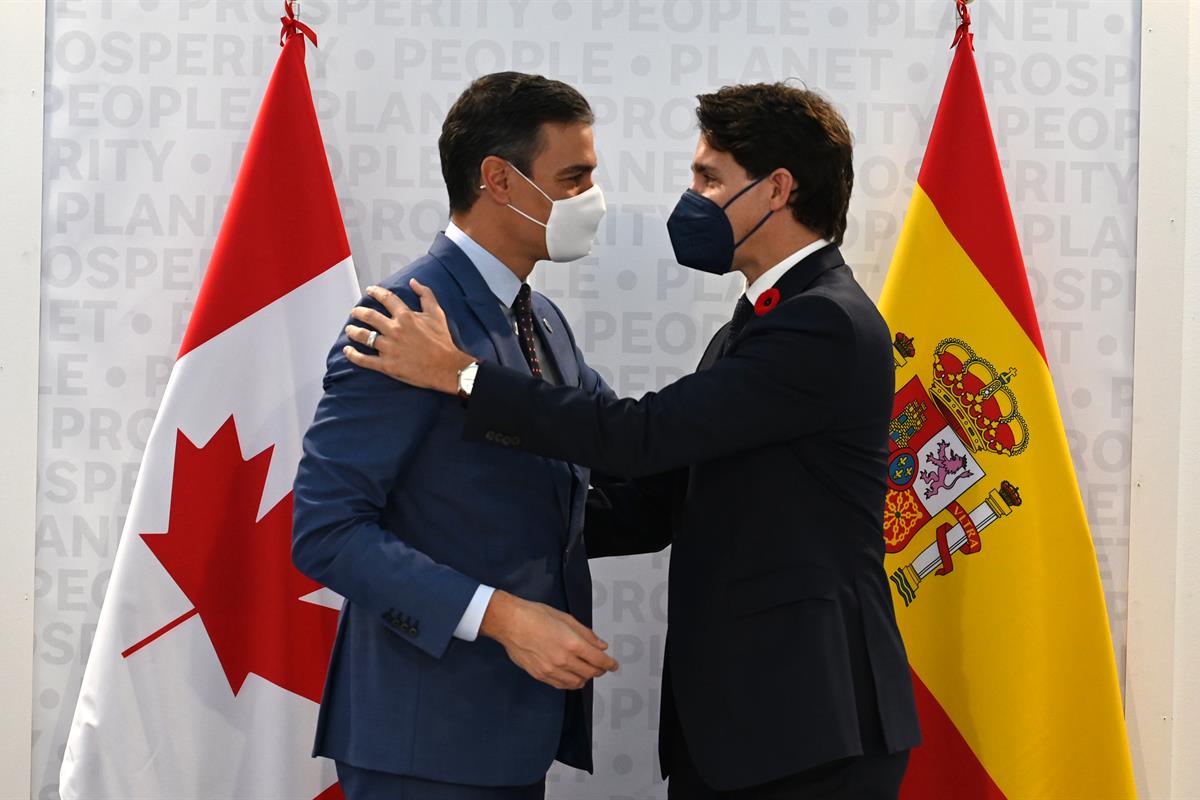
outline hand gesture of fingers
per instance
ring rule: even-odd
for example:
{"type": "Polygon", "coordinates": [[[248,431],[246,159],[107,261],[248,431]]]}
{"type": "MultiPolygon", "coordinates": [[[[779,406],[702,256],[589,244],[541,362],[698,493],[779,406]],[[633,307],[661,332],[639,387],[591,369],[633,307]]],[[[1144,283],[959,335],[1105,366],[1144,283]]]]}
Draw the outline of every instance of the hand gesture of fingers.
{"type": "Polygon", "coordinates": [[[450,332],[445,313],[431,289],[412,278],[410,286],[420,300],[421,311],[415,311],[391,291],[374,286],[368,287],[367,294],[383,306],[386,313],[364,306],[355,306],[350,315],[363,326],[351,324],[345,328],[350,340],[376,350],[376,355],[365,354],[348,345],[344,350],[345,356],[355,365],[376,371],[420,388],[430,388],[452,394],[457,391],[457,371],[475,359],[457,349],[450,332]]]}

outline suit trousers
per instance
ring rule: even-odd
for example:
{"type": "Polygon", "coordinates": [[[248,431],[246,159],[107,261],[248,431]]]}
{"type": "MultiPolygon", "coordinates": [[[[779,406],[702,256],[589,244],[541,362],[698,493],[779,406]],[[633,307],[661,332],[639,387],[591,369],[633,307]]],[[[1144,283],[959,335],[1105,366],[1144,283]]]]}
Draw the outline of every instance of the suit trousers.
{"type": "Polygon", "coordinates": [[[346,800],[545,800],[545,780],[523,787],[496,787],[463,785],[437,782],[413,777],[355,767],[344,762],[336,761],[336,771],[346,800]]]}
{"type": "Polygon", "coordinates": [[[760,785],[724,792],[711,789],[699,775],[688,751],[682,731],[677,727],[672,738],[671,773],[668,783],[668,800],[896,800],[909,760],[909,750],[888,754],[856,756],[825,763],[784,778],[760,785]]]}

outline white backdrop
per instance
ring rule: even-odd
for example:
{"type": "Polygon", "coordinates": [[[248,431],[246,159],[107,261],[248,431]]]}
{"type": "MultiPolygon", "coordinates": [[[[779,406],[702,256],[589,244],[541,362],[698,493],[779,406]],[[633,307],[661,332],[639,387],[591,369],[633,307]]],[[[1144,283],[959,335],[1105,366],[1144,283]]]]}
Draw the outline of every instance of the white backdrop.
{"type": "MultiPolygon", "coordinates": [[[[895,242],[949,60],[953,18],[950,2],[785,2],[741,0],[507,0],[311,1],[300,15],[319,32],[321,47],[309,53],[309,71],[360,279],[375,281],[422,253],[447,216],[435,145],[444,111],[472,77],[502,68],[541,72],[580,87],[597,111],[597,141],[610,213],[593,256],[574,266],[540,265],[534,279],[564,308],[588,357],[624,393],[639,394],[691,369],[709,335],[727,318],[741,286],[736,279],[698,279],[673,265],[663,222],[685,185],[695,136],[694,95],[727,83],[796,78],[834,98],[855,131],[857,183],[845,253],[861,281],[877,296],[895,242]]],[[[57,766],[142,449],[211,247],[262,90],[276,57],[280,2],[80,0],[50,3],[48,17],[34,718],[33,797],[56,798],[57,766]]],[[[1104,579],[1119,666],[1124,664],[1126,567],[1138,129],[1138,9],[1135,2],[988,0],[973,5],[980,68],[1104,579]]],[[[602,681],[597,691],[597,777],[562,768],[551,775],[550,798],[656,798],[664,795],[653,755],[665,616],[666,557],[640,557],[594,563],[597,628],[612,640],[623,671],[602,681]]]]}

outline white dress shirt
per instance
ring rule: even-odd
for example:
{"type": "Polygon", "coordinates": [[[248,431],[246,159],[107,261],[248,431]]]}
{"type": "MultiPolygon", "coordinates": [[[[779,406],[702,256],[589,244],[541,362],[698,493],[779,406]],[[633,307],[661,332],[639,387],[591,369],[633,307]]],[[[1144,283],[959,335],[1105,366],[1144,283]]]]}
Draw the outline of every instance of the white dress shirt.
{"type": "Polygon", "coordinates": [[[760,296],[768,289],[772,287],[794,266],[813,253],[829,245],[830,241],[823,239],[817,240],[789,255],[761,275],[754,281],[748,284],[745,290],[745,296],[752,305],[756,304],[760,296]]]}

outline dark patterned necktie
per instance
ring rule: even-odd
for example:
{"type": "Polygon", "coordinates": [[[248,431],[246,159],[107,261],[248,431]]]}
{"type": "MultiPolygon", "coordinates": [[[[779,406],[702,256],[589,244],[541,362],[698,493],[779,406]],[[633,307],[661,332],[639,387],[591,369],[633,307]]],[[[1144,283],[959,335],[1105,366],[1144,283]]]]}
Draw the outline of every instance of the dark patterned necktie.
{"type": "Polygon", "coordinates": [[[534,340],[534,320],[531,302],[531,287],[527,284],[523,283],[512,306],[512,310],[516,319],[520,346],[534,377],[541,378],[542,372],[536,352],[534,340]]]}
{"type": "Polygon", "coordinates": [[[721,350],[722,354],[728,350],[730,344],[739,333],[749,319],[753,311],[753,303],[752,305],[744,294],[739,300],[735,307],[721,350]]]}

